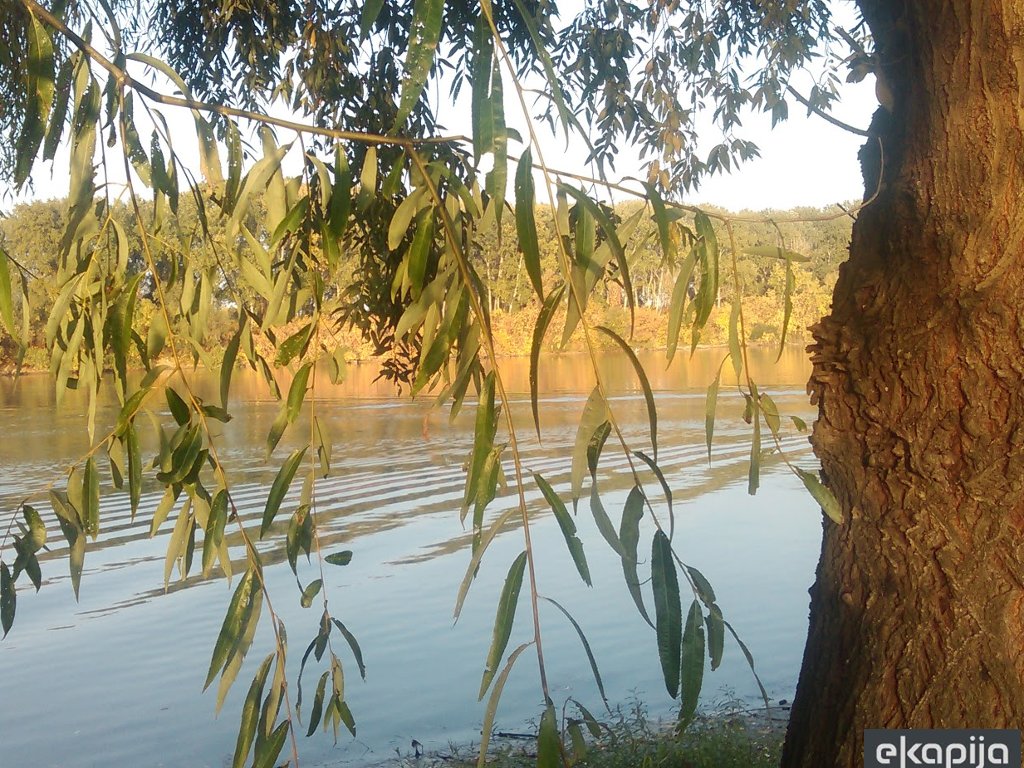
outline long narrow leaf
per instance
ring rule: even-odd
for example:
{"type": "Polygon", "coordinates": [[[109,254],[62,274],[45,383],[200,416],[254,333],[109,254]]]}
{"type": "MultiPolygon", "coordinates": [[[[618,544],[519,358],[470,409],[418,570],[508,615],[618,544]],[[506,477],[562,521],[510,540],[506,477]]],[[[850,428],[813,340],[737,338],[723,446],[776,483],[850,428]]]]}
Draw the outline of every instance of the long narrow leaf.
{"type": "Polygon", "coordinates": [[[527,554],[524,550],[512,563],[505,581],[499,601],[494,625],[492,641],[483,673],[478,700],[482,700],[499,666],[509,639],[513,624],[527,558],[527,554]]]}
{"type": "Polygon", "coordinates": [[[306,445],[301,449],[294,451],[283,464],[273,482],[262,517],[260,535],[261,539],[269,529],[290,486],[296,472],[308,448],[306,445]]]}
{"type": "Polygon", "coordinates": [[[529,379],[530,383],[531,406],[539,441],[541,436],[539,421],[538,392],[539,360],[545,335],[552,319],[565,291],[565,286],[563,285],[552,291],[544,301],[534,328],[531,346],[529,379]]]}
{"type": "Polygon", "coordinates": [[[546,307],[548,302],[544,301],[538,237],[535,216],[535,193],[532,172],[532,151],[527,147],[521,156],[518,165],[515,179],[516,213],[516,225],[520,248],[523,253],[526,270],[535,291],[546,307]]]}
{"type": "Polygon", "coordinates": [[[591,578],[582,543],[576,534],[576,527],[569,513],[561,499],[544,478],[538,473],[534,473],[534,478],[541,490],[543,495],[551,508],[555,516],[575,565],[582,579],[588,586],[592,586],[591,578]]]}
{"type": "Polygon", "coordinates": [[[401,128],[417,103],[426,84],[433,64],[436,49],[440,39],[445,0],[415,0],[411,22],[407,56],[405,62],[405,75],[402,82],[400,104],[395,124],[396,130],[401,128]]]}
{"type": "Polygon", "coordinates": [[[641,615],[649,625],[654,626],[645,607],[641,593],[638,572],[639,523],[644,513],[645,498],[639,486],[635,486],[631,490],[625,503],[620,524],[619,537],[623,550],[622,561],[622,566],[627,587],[641,615]]]}
{"type": "Polygon", "coordinates": [[[679,727],[682,728],[689,724],[695,713],[703,682],[705,645],[703,614],[699,602],[695,599],[691,604],[687,617],[682,638],[680,685],[680,700],[679,727]]]}
{"type": "Polygon", "coordinates": [[[655,601],[656,628],[659,654],[664,679],[668,693],[675,699],[679,693],[682,628],[682,619],[678,581],[669,540],[663,531],[659,530],[655,534],[652,547],[652,583],[655,601]]]}
{"type": "Polygon", "coordinates": [[[581,627],[572,615],[559,603],[551,598],[543,597],[543,599],[555,606],[569,621],[578,634],[587,656],[601,697],[607,707],[608,701],[597,663],[589,643],[581,627]]]}
{"type": "Polygon", "coordinates": [[[487,752],[498,704],[506,681],[516,661],[523,652],[535,642],[533,641],[519,645],[510,655],[506,664],[497,678],[494,685],[485,710],[482,727],[477,768],[483,768],[486,764],[487,752]]]}
{"type": "Polygon", "coordinates": [[[596,330],[603,333],[613,340],[625,353],[634,369],[641,384],[646,403],[654,460],[657,461],[658,444],[657,439],[657,411],[654,397],[649,380],[643,367],[630,345],[620,336],[612,330],[604,326],[596,326],[596,330]]]}

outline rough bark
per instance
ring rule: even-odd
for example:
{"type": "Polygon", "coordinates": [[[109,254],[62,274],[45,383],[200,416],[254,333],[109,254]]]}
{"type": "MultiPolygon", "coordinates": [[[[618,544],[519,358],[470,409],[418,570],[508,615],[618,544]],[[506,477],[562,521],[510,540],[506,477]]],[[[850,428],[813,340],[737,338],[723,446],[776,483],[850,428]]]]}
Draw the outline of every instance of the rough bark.
{"type": "Polygon", "coordinates": [[[862,155],[868,198],[881,186],[854,226],[850,259],[841,269],[830,315],[814,329],[812,394],[821,409],[812,440],[826,480],[844,506],[845,525],[825,524],[822,555],[811,597],[810,629],[783,758],[784,767],[825,768],[863,765],[862,741],[865,728],[930,727],[1020,727],[1024,721],[1024,166],[1024,3],[1007,0],[952,0],[929,2],[861,0],[860,5],[876,39],[882,75],[892,94],[891,111],[880,110],[862,155]]]}

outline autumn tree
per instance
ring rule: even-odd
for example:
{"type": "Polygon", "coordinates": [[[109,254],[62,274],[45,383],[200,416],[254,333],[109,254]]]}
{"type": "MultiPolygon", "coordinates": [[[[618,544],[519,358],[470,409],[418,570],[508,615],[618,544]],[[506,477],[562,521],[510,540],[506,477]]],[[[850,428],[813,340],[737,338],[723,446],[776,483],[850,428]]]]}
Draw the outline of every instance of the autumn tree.
{"type": "MultiPolygon", "coordinates": [[[[540,313],[536,334],[543,340],[556,306],[591,335],[609,332],[587,326],[586,300],[598,284],[618,284],[631,307],[636,297],[624,248],[638,220],[616,221],[598,195],[604,183],[643,197],[664,259],[681,269],[670,304],[669,352],[698,341],[722,280],[740,280],[727,257],[738,250],[729,218],[679,205],[679,194],[757,154],[740,124],[744,109],[767,110],[777,122],[796,104],[827,115],[843,77],[876,77],[880,103],[861,150],[866,192],[829,314],[815,328],[813,395],[821,411],[812,439],[829,493],[807,470],[797,470],[829,514],[811,609],[810,633],[784,756],[785,766],[858,766],[864,727],[1017,726],[1024,717],[1020,530],[1024,523],[1021,215],[1023,10],[1013,2],[859,0],[860,21],[844,29],[825,2],[592,2],[559,23],[551,2],[435,0],[341,4],[268,0],[147,4],[143,15],[131,3],[6,1],[0,8],[0,95],[7,107],[0,115],[0,168],[19,187],[30,181],[37,156],[52,157],[59,141],[70,140],[72,191],[61,255],[62,285],[46,328],[58,385],[94,386],[110,357],[125,405],[120,423],[99,447],[128,454],[125,476],[136,503],[139,461],[133,418],[167,373],[152,374],[138,390],[124,376],[125,346],[141,335],[132,325],[139,275],[168,275],[188,299],[164,304],[166,336],[184,355],[205,324],[201,300],[225,279],[217,271],[233,263],[260,298],[241,304],[221,406],[169,395],[177,443],[158,461],[171,502],[184,492],[197,512],[181,514],[183,537],[204,523],[203,569],[217,563],[231,499],[213,446],[203,437],[202,422],[223,416],[235,354],[268,372],[273,362],[253,348],[252,334],[268,332],[280,351],[275,362],[300,366],[269,440],[270,451],[303,406],[310,361],[333,359],[318,318],[328,315],[361,328],[393,356],[389,373],[416,391],[434,385],[458,407],[470,389],[479,394],[478,427],[462,514],[472,513],[475,538],[467,585],[492,533],[483,524],[505,448],[495,440],[504,387],[491,362],[486,291],[472,248],[510,216],[540,313]],[[153,190],[157,232],[185,194],[193,194],[201,217],[226,219],[227,241],[216,267],[197,269],[185,258],[163,273],[150,254],[144,271],[124,278],[127,239],[107,212],[94,163],[102,138],[123,155],[134,179],[153,190]],[[204,180],[181,165],[157,110],[193,109],[204,180]],[[545,159],[531,116],[589,147],[589,177],[545,159]],[[558,241],[557,274],[542,274],[533,202],[548,201],[558,241]],[[455,96],[470,91],[471,136],[447,135],[446,99],[434,100],[429,83],[455,96]],[[634,144],[646,160],[646,185],[616,182],[617,147],[634,144]],[[301,175],[285,179],[278,166],[284,151],[271,127],[300,142],[307,158],[301,175]],[[328,290],[340,245],[358,255],[358,266],[336,294],[328,290]],[[267,190],[260,237],[247,219],[255,188],[267,190]],[[306,311],[309,320],[290,338],[277,338],[273,329],[306,311]],[[696,119],[710,112],[715,137],[696,136],[696,119]],[[506,93],[523,108],[520,119],[504,113],[506,93]],[[266,116],[283,105],[296,120],[266,116]],[[152,139],[138,136],[144,110],[152,139]],[[807,71],[815,84],[801,91],[799,75],[807,71]],[[148,86],[143,72],[170,86],[148,86]]],[[[712,591],[672,550],[671,503],[656,510],[637,472],[657,465],[656,420],[651,416],[651,455],[626,447],[599,384],[583,413],[572,470],[575,503],[610,434],[633,461],[637,485],[622,521],[648,510],[659,519],[650,558],[658,649],[670,695],[683,697],[683,720],[692,712],[706,636],[713,660],[725,628],[712,591]],[[689,614],[679,608],[679,578],[695,592],[689,614]]],[[[523,476],[510,420],[506,445],[519,503],[494,524],[522,515],[525,551],[511,565],[501,605],[515,605],[524,578],[529,588],[544,697],[539,752],[551,758],[558,742],[542,651],[523,476]]],[[[262,603],[258,558],[254,556],[233,600],[210,670],[229,682],[262,603]]],[[[67,536],[74,570],[97,527],[92,456],[53,503],[67,536]]],[[[752,429],[750,489],[756,491],[762,443],[778,436],[778,412],[747,374],[742,388],[752,429]]],[[[292,728],[271,691],[254,748],[279,752],[292,728]]],[[[480,696],[527,646],[507,654],[498,621],[480,696]]],[[[586,566],[559,496],[538,476],[534,481],[560,521],[584,580],[586,566]]],[[[288,557],[311,544],[314,509],[294,512],[288,557]]],[[[730,361],[741,373],[748,329],[737,301],[730,361]]],[[[35,556],[36,513],[27,511],[18,553],[23,571],[35,556]]],[[[634,543],[623,556],[627,584],[646,617],[634,543]]],[[[322,715],[336,724],[352,718],[336,687],[322,715]]],[[[261,696],[270,668],[284,675],[280,642],[252,684],[261,696]]],[[[319,658],[336,625],[325,604],[323,627],[311,645],[319,658]]],[[[777,249],[788,285],[795,252],[781,232],[777,249]]],[[[282,488],[275,483],[260,530],[273,524],[282,488]]],[[[286,489],[304,456],[287,457],[278,478],[286,489]]],[[[12,576],[4,563],[6,617],[13,616],[12,576]]],[[[609,543],[622,549],[628,530],[608,525],[609,543]]],[[[14,323],[8,298],[0,312],[9,331],[14,323]]],[[[149,353],[160,353],[165,339],[150,337],[149,353]]]]}

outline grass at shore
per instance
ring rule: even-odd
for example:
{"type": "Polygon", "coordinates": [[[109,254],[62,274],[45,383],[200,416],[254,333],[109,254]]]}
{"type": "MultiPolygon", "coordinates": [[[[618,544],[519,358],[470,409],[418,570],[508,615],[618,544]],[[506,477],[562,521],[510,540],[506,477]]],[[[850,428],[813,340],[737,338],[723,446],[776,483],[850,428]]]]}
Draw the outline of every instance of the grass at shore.
{"type": "MultiPolygon", "coordinates": [[[[718,713],[700,717],[681,735],[674,735],[669,724],[649,718],[641,705],[635,704],[627,711],[619,711],[615,720],[605,726],[601,737],[588,743],[584,753],[573,755],[568,738],[565,745],[572,765],[582,768],[776,768],[780,762],[785,720],[767,720],[762,712],[751,711],[718,713]]],[[[531,739],[517,743],[504,742],[491,749],[487,764],[491,768],[526,768],[536,765],[535,741],[531,739]]],[[[476,765],[477,756],[470,749],[454,749],[448,754],[401,759],[397,768],[469,768],[476,765]]]]}

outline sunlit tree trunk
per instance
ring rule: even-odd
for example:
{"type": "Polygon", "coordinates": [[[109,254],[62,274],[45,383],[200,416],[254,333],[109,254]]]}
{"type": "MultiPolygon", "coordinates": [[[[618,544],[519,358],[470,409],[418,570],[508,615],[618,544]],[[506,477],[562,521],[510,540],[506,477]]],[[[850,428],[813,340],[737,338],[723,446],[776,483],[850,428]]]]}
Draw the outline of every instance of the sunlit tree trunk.
{"type": "Polygon", "coordinates": [[[842,503],[846,524],[825,524],[822,555],[811,597],[810,629],[782,766],[820,768],[861,766],[863,729],[875,727],[1020,727],[1024,720],[1024,124],[1024,3],[1005,0],[906,2],[860,0],[880,51],[883,109],[872,122],[880,141],[871,138],[861,152],[869,198],[883,169],[881,190],[855,224],[849,261],[841,268],[830,315],[814,329],[812,394],[821,409],[812,440],[827,482],[842,503]]]}

